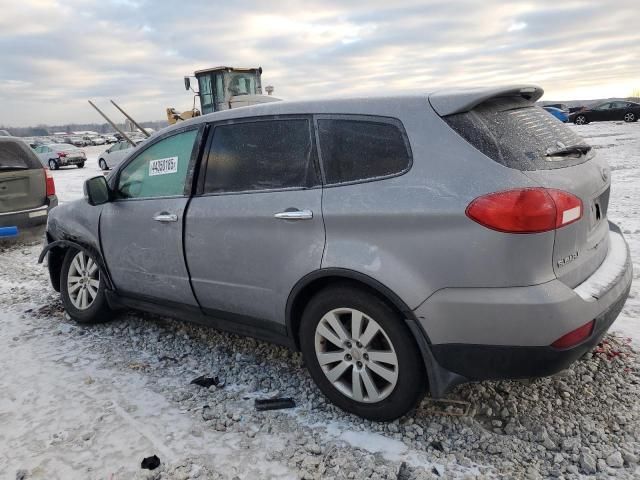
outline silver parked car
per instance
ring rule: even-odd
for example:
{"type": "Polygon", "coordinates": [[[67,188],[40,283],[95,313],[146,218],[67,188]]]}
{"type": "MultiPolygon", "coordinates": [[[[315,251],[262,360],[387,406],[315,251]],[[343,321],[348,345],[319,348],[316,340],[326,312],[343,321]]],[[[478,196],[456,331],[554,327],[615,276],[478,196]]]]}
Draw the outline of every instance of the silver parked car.
{"type": "Polygon", "coordinates": [[[168,127],[136,150],[107,177],[94,177],[85,183],[86,198],[54,209],[48,223],[46,253],[52,282],[70,316],[82,324],[110,319],[113,309],[128,307],[190,320],[288,345],[303,352],[309,371],[324,394],[342,409],[375,420],[395,419],[415,407],[427,389],[436,399],[457,383],[486,379],[546,376],[563,369],[597,344],[620,312],[631,286],[632,268],[627,245],[619,229],[607,220],[611,173],[606,161],[571,130],[534,105],[543,90],[534,85],[502,88],[447,90],[416,96],[272,103],[218,112],[168,127]]]}
{"type": "MultiPolygon", "coordinates": [[[[104,151],[99,157],[98,161],[99,167],[103,170],[109,170],[116,167],[131,151],[132,145],[127,141],[119,141],[104,151]]],[[[144,140],[133,140],[136,145],[140,144],[144,140]]]]}
{"type": "Polygon", "coordinates": [[[84,167],[86,160],[86,155],[84,151],[73,145],[61,143],[63,144],[54,144],[38,145],[33,149],[43,165],[49,167],[50,170],[56,170],[61,167],[74,165],[80,168],[84,167]]]}

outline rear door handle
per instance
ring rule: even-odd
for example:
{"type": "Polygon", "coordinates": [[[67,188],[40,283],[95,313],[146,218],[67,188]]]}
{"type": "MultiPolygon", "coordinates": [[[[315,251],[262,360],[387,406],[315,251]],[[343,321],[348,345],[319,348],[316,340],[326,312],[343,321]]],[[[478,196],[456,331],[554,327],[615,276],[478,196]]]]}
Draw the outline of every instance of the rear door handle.
{"type": "Polygon", "coordinates": [[[165,223],[170,222],[177,222],[179,217],[175,214],[171,214],[167,212],[162,212],[153,216],[153,220],[165,223]]]}
{"type": "Polygon", "coordinates": [[[304,210],[292,210],[281,212],[274,214],[274,217],[278,219],[291,220],[305,220],[313,218],[313,214],[311,210],[306,209],[304,210]]]}

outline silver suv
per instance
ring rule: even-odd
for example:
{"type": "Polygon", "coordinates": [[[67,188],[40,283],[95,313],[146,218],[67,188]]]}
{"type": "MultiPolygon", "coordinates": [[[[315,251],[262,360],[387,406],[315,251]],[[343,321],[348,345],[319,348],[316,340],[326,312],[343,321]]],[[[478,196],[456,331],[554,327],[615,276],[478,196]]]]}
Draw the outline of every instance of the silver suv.
{"type": "Polygon", "coordinates": [[[190,320],[301,349],[311,374],[326,397],[343,409],[373,420],[391,420],[411,410],[428,389],[437,398],[459,382],[549,375],[564,368],[594,346],[616,318],[628,294],[633,274],[627,245],[618,228],[607,221],[610,169],[580,137],[534,104],[543,91],[534,85],[503,88],[441,91],[419,96],[273,103],[215,113],[169,127],[130,154],[109,177],[90,178],[85,185],[86,199],[55,208],[48,221],[48,264],[54,289],[59,290],[68,314],[80,323],[108,320],[113,309],[128,307],[190,320]]]}

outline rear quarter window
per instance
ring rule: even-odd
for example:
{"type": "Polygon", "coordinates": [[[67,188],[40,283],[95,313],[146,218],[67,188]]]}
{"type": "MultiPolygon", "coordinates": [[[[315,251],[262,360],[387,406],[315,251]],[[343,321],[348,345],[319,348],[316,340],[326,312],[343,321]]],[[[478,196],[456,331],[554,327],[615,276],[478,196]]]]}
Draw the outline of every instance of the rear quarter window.
{"type": "Polygon", "coordinates": [[[470,111],[443,117],[447,124],[474,147],[496,162],[508,167],[526,171],[562,168],[582,163],[593,157],[594,153],[570,155],[561,157],[546,155],[550,152],[564,146],[583,145],[587,143],[570,128],[539,107],[532,105],[524,99],[506,98],[498,98],[487,101],[470,111]]]}
{"type": "Polygon", "coordinates": [[[327,184],[363,181],[399,174],[408,170],[411,164],[411,155],[406,137],[399,121],[373,119],[369,120],[336,118],[336,119],[317,119],[321,155],[327,184]]]}

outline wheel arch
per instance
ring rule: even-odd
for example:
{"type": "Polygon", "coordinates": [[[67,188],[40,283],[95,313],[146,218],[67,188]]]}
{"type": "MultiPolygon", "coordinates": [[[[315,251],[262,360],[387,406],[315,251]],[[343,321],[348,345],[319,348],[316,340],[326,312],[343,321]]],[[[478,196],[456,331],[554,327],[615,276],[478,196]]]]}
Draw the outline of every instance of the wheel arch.
{"type": "Polygon", "coordinates": [[[42,263],[48,253],[48,269],[52,285],[55,291],[60,292],[60,275],[65,255],[69,248],[72,248],[83,251],[97,260],[102,273],[103,273],[106,281],[106,288],[110,290],[114,289],[109,273],[101,253],[89,245],[77,240],[70,240],[65,239],[53,241],[47,244],[43,249],[38,259],[38,263],[42,263]]]}
{"type": "Polygon", "coordinates": [[[288,335],[294,340],[297,348],[299,347],[298,333],[302,314],[306,305],[315,293],[328,286],[340,282],[346,282],[364,289],[378,296],[406,318],[416,321],[415,315],[402,299],[390,289],[380,282],[363,273],[343,268],[327,268],[314,271],[299,280],[290,293],[286,305],[286,327],[288,335]]]}
{"type": "Polygon", "coordinates": [[[430,393],[433,398],[441,398],[454,386],[468,381],[468,379],[445,369],[438,363],[431,350],[431,343],[427,333],[419,322],[414,313],[402,299],[389,288],[377,280],[363,273],[343,268],[327,268],[315,271],[302,278],[294,287],[289,295],[286,307],[286,323],[287,333],[296,349],[300,350],[299,339],[299,329],[301,317],[305,306],[315,293],[332,284],[339,282],[346,282],[360,287],[379,297],[395,310],[401,314],[419,349],[425,366],[430,393]]]}

